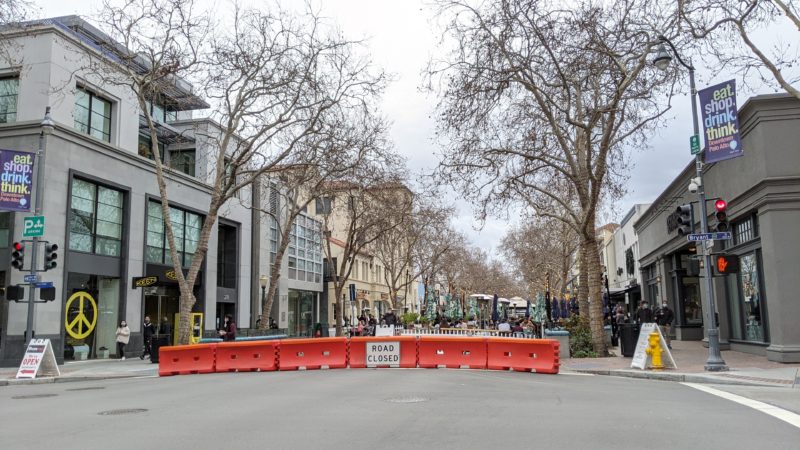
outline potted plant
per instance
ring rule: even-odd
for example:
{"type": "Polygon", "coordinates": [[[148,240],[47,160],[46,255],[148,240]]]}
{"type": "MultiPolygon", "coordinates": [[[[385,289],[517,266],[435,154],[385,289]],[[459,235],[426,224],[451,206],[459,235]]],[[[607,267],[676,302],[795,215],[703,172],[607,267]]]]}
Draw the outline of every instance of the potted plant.
{"type": "Polygon", "coordinates": [[[425,328],[428,328],[429,326],[429,321],[428,317],[424,316],[423,315],[420,319],[420,321],[421,325],[425,328]]]}
{"type": "Polygon", "coordinates": [[[413,329],[415,323],[419,318],[419,314],[415,312],[409,312],[401,315],[401,321],[407,329],[413,329]]]}

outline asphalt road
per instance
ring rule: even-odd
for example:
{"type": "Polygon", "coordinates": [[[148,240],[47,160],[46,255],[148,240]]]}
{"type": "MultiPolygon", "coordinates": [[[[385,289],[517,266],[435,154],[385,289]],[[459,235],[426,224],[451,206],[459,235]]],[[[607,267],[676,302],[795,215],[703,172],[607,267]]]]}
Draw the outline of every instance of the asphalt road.
{"type": "Polygon", "coordinates": [[[661,448],[798,449],[800,428],[747,407],[677,383],[597,376],[553,375],[468,370],[369,369],[290,372],[221,374],[0,387],[0,449],[246,449],[374,449],[571,448],[657,449],[661,448]],[[104,415],[100,413],[128,409],[145,409],[137,413],[104,415]]]}

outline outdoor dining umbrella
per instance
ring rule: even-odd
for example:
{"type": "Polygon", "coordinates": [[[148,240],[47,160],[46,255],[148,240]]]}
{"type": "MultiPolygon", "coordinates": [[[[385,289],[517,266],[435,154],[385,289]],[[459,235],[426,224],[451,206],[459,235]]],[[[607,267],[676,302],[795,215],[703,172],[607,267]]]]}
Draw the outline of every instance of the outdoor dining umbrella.
{"type": "Polygon", "coordinates": [[[498,305],[498,296],[496,293],[493,298],[492,315],[492,321],[496,323],[498,321],[499,317],[498,310],[497,311],[498,305]]]}
{"type": "Polygon", "coordinates": [[[565,299],[561,298],[559,303],[560,313],[561,313],[560,317],[565,319],[569,317],[569,310],[568,305],[565,299]]]}
{"type": "Polygon", "coordinates": [[[528,300],[526,300],[526,309],[525,316],[526,318],[530,318],[531,313],[530,308],[531,310],[531,302],[528,300]]]}

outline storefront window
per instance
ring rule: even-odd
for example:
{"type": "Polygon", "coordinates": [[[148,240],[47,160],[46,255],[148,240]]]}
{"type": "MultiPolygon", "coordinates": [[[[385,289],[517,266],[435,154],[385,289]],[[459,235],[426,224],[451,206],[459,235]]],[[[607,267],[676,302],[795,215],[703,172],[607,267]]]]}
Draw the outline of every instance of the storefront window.
{"type": "Polygon", "coordinates": [[[766,342],[767,340],[764,317],[764,296],[760,286],[758,271],[758,260],[757,253],[753,252],[740,256],[740,271],[738,275],[728,275],[728,289],[731,301],[732,336],[736,339],[758,342],[766,342]]]}
{"type": "Polygon", "coordinates": [[[316,293],[308,291],[302,291],[289,289],[288,327],[290,336],[300,336],[311,337],[313,330],[313,309],[314,297],[316,293]]]}
{"type": "Polygon", "coordinates": [[[66,343],[74,348],[79,347],[88,348],[88,356],[93,358],[105,356],[107,349],[109,357],[116,354],[116,329],[121,319],[119,315],[120,299],[120,279],[113,277],[103,277],[89,274],[69,273],[68,277],[66,315],[65,319],[66,343]]]}
{"type": "Polygon", "coordinates": [[[682,277],[682,290],[683,294],[682,299],[684,323],[686,325],[702,325],[703,321],[702,314],[702,305],[700,291],[699,278],[695,277],[682,277]]]}

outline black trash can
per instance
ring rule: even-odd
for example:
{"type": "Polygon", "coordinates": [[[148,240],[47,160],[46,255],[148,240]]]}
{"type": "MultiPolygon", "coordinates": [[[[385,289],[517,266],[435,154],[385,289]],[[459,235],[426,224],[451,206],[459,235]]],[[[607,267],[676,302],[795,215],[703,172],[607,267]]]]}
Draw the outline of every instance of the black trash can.
{"type": "Polygon", "coordinates": [[[159,363],[159,351],[160,347],[167,346],[171,345],[169,340],[170,336],[165,334],[159,335],[153,335],[151,338],[151,349],[150,358],[152,363],[159,363]]]}
{"type": "Polygon", "coordinates": [[[639,336],[639,325],[634,323],[627,323],[623,324],[619,324],[618,329],[620,342],[621,352],[624,357],[633,357],[639,336]]]}

